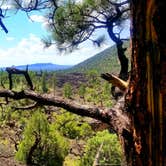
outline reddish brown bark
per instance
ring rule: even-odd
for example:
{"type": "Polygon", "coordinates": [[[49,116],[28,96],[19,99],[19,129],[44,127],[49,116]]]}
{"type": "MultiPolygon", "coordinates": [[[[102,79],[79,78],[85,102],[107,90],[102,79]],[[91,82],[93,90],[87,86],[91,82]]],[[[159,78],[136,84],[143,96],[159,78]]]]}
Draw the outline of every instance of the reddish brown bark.
{"type": "Polygon", "coordinates": [[[166,7],[164,0],[147,0],[141,1],[133,0],[131,5],[132,9],[132,63],[131,61],[132,66],[130,84],[128,93],[126,96],[126,105],[131,115],[133,132],[133,146],[131,143],[130,148],[132,152],[128,157],[128,161],[129,165],[136,165],[141,166],[147,165],[162,166],[166,161],[166,154],[164,149],[165,145],[165,124],[166,120],[165,113],[165,106],[164,102],[166,93],[165,92],[165,88],[166,72],[165,66],[166,62],[165,39],[163,36],[166,36],[164,24],[164,11],[166,7]]]}

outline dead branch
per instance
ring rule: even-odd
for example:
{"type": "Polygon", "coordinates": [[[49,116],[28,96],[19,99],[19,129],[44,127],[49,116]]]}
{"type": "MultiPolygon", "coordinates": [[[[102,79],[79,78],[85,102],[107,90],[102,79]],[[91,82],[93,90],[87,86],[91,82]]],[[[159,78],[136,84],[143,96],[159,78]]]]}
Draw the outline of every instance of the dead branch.
{"type": "Polygon", "coordinates": [[[128,87],[128,82],[123,80],[119,78],[113,74],[107,73],[103,73],[105,74],[101,74],[101,77],[111,83],[112,83],[113,86],[117,87],[123,91],[125,91],[128,87]]]}
{"type": "Polygon", "coordinates": [[[66,100],[62,98],[58,97],[54,97],[50,95],[46,94],[39,94],[33,91],[27,90],[26,90],[19,92],[12,91],[10,90],[3,89],[1,90],[0,91],[0,97],[7,97],[16,100],[26,99],[30,99],[36,102],[41,105],[52,106],[59,107],[63,108],[68,111],[76,114],[82,116],[90,117],[101,121],[110,125],[113,130],[118,133],[122,133],[124,129],[128,131],[130,130],[129,125],[130,127],[130,122],[128,117],[126,113],[122,111],[122,107],[124,106],[124,98],[121,98],[117,103],[112,109],[108,108],[99,108],[94,106],[84,105],[79,104],[71,100],[66,100]]]}
{"type": "Polygon", "coordinates": [[[0,158],[9,158],[14,157],[14,153],[13,155],[0,155],[0,158]]]}
{"type": "Polygon", "coordinates": [[[16,151],[18,151],[18,145],[19,145],[18,141],[13,138],[14,137],[9,136],[10,139],[14,145],[16,151]]]}
{"type": "Polygon", "coordinates": [[[8,30],[2,21],[2,18],[4,18],[4,16],[2,12],[2,9],[0,7],[0,24],[1,28],[6,32],[4,33],[8,33],[8,30]]]}
{"type": "Polygon", "coordinates": [[[0,83],[3,88],[5,88],[4,81],[3,83],[2,79],[0,83]]]}
{"type": "Polygon", "coordinates": [[[99,162],[99,159],[101,151],[103,146],[103,142],[102,142],[96,154],[95,159],[93,163],[93,166],[98,166],[99,162]]]}
{"type": "Polygon", "coordinates": [[[0,106],[5,105],[9,104],[5,102],[0,102],[0,106]]]}
{"type": "Polygon", "coordinates": [[[31,147],[27,155],[26,164],[29,165],[34,165],[33,162],[33,158],[34,152],[37,148],[41,141],[41,137],[40,134],[39,134],[35,132],[34,131],[35,141],[31,147]]]}
{"type": "Polygon", "coordinates": [[[25,78],[27,82],[30,87],[31,90],[35,89],[33,87],[33,86],[32,82],[28,73],[28,66],[27,68],[24,72],[24,70],[20,70],[13,67],[7,67],[6,70],[8,72],[9,82],[9,89],[12,89],[13,85],[12,80],[12,75],[15,74],[20,75],[18,74],[24,75],[25,78]]]}
{"type": "Polygon", "coordinates": [[[15,110],[28,110],[33,109],[39,106],[40,105],[36,102],[34,103],[26,106],[18,107],[11,107],[15,110]]]}
{"type": "Polygon", "coordinates": [[[9,102],[8,97],[5,97],[5,101],[0,102],[0,105],[5,105],[9,104],[9,102]]]}

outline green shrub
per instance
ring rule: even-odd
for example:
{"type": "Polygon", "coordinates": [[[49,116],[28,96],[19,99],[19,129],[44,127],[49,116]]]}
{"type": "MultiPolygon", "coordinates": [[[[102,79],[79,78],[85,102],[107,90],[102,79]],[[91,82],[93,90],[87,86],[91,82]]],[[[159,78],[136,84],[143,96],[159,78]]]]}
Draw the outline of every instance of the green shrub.
{"type": "Polygon", "coordinates": [[[44,166],[54,166],[52,165],[61,166],[62,164],[64,159],[68,152],[68,144],[66,140],[57,131],[53,130],[52,126],[48,123],[46,116],[38,111],[36,112],[35,112],[25,128],[22,141],[20,142],[18,151],[16,154],[16,159],[25,163],[33,165],[36,164],[44,166]]]}
{"type": "Polygon", "coordinates": [[[97,153],[99,148],[101,144],[103,144],[102,149],[99,155],[99,165],[109,164],[116,165],[121,165],[122,155],[121,147],[117,137],[115,134],[110,134],[107,130],[103,130],[105,131],[99,132],[96,135],[88,140],[86,145],[85,148],[84,155],[81,160],[81,166],[88,166],[93,165],[93,163],[95,159],[96,153],[97,153]]]}
{"type": "Polygon", "coordinates": [[[70,83],[65,83],[63,87],[63,96],[66,98],[71,98],[72,94],[72,87],[70,83]]]}
{"type": "Polygon", "coordinates": [[[83,84],[81,84],[78,91],[79,96],[84,99],[86,91],[86,86],[83,84]]]}
{"type": "Polygon", "coordinates": [[[60,115],[57,115],[56,120],[55,128],[66,137],[71,138],[69,139],[81,138],[85,138],[90,136],[93,132],[90,125],[88,123],[84,122],[82,122],[82,118],[76,115],[72,114],[68,112],[66,112],[60,115]]]}
{"type": "Polygon", "coordinates": [[[41,84],[42,88],[42,92],[47,93],[48,92],[47,81],[47,73],[45,72],[43,72],[42,77],[42,86],[41,84]]]}

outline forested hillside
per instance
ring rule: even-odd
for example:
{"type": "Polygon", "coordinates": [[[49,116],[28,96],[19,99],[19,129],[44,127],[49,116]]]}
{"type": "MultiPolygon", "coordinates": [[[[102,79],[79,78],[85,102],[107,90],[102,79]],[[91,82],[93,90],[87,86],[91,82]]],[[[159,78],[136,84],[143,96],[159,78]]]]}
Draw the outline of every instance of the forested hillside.
{"type": "MultiPolygon", "coordinates": [[[[90,70],[94,70],[98,72],[99,73],[104,73],[109,72],[114,73],[118,73],[120,69],[120,66],[117,55],[117,50],[115,45],[112,46],[97,54],[81,63],[73,67],[72,68],[65,71],[66,72],[71,73],[69,72],[74,72],[85,73],[90,70]]],[[[129,42],[125,42],[124,44],[124,48],[128,48],[125,53],[128,57],[130,53],[129,46],[129,42]]]]}

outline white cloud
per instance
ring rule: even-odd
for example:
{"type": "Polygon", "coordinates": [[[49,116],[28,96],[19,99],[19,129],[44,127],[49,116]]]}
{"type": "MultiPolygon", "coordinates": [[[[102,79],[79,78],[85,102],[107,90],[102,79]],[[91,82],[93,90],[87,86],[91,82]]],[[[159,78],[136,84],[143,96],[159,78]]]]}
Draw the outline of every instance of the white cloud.
{"type": "Polygon", "coordinates": [[[82,3],[84,1],[82,0],[75,0],[76,3],[82,3]]]}
{"type": "Polygon", "coordinates": [[[36,22],[41,23],[43,28],[48,29],[49,25],[48,23],[48,19],[45,17],[41,15],[31,15],[30,18],[31,23],[32,22],[36,22]]]}
{"type": "Polygon", "coordinates": [[[44,16],[38,15],[31,15],[30,18],[32,21],[43,23],[46,19],[44,16]]]}
{"type": "Polygon", "coordinates": [[[37,63],[48,63],[50,62],[55,64],[70,65],[77,64],[92,56],[98,52],[99,52],[105,48],[109,46],[107,45],[106,45],[101,48],[95,48],[91,45],[87,44],[87,48],[86,45],[82,45],[79,50],[72,52],[73,53],[63,55],[58,52],[55,46],[56,45],[53,45],[47,49],[44,49],[40,38],[39,38],[33,34],[30,34],[28,38],[24,38],[14,47],[6,49],[7,48],[3,49],[0,48],[0,66],[3,67],[15,65],[23,65],[37,63]]]}
{"type": "Polygon", "coordinates": [[[2,5],[1,9],[5,9],[3,10],[10,9],[14,9],[14,6],[11,4],[5,4],[3,5],[2,5]]]}
{"type": "MultiPolygon", "coordinates": [[[[4,9],[16,9],[17,3],[13,0],[8,0],[6,1],[0,0],[0,5],[2,2],[2,4],[1,8],[4,9]]],[[[21,6],[26,8],[27,7],[28,7],[31,2],[31,0],[23,0],[25,1],[21,1],[20,4],[21,6]]],[[[33,3],[34,5],[36,4],[34,3],[33,3]]]]}
{"type": "Polygon", "coordinates": [[[6,40],[8,41],[12,41],[16,38],[12,37],[6,37],[6,40]]]}
{"type": "Polygon", "coordinates": [[[15,9],[16,5],[15,7],[16,3],[16,2],[12,0],[6,0],[8,1],[0,0],[0,2],[2,5],[1,4],[1,9],[6,9],[10,10],[11,9],[15,9]]]}

